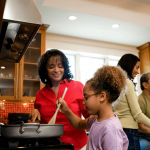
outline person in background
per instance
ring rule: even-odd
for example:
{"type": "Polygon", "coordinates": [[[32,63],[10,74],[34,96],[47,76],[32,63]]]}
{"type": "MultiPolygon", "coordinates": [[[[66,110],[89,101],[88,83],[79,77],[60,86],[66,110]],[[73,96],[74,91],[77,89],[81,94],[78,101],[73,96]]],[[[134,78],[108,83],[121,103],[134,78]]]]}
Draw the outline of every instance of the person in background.
{"type": "Polygon", "coordinates": [[[137,74],[139,74],[140,63],[140,59],[136,56],[132,54],[126,54],[122,56],[118,63],[118,67],[119,66],[125,71],[126,71],[128,77],[127,82],[127,90],[126,94],[121,94],[120,101],[113,106],[114,110],[114,111],[117,115],[127,136],[129,140],[129,145],[128,150],[140,150],[140,146],[138,132],[138,125],[137,121],[139,121],[143,123],[145,125],[149,127],[150,127],[150,119],[143,114],[141,110],[138,102],[138,98],[135,91],[135,86],[132,80],[136,77],[137,74]]]}
{"type": "MultiPolygon", "coordinates": [[[[141,109],[144,114],[149,118],[150,118],[150,72],[149,72],[142,74],[140,78],[140,85],[142,92],[138,97],[138,101],[141,109]]],[[[150,150],[150,128],[146,127],[143,123],[139,122],[138,123],[139,127],[138,132],[139,130],[139,134],[140,144],[141,150],[150,150]]]]}
{"type": "MultiPolygon", "coordinates": [[[[39,60],[38,65],[38,73],[41,80],[45,85],[45,87],[38,91],[34,105],[35,109],[31,111],[30,116],[31,119],[32,117],[32,122],[35,122],[37,118],[42,124],[47,124],[54,114],[56,110],[56,100],[62,97],[64,91],[67,86],[68,89],[65,96],[65,98],[66,102],[72,111],[80,118],[82,114],[85,118],[89,117],[89,115],[86,110],[82,103],[84,99],[83,98],[83,84],[80,82],[72,80],[73,76],[69,68],[69,63],[67,57],[60,51],[56,49],[51,49],[53,50],[49,50],[44,54],[43,54],[39,60]]],[[[59,112],[58,113],[56,119],[56,124],[64,124],[64,133],[62,137],[60,137],[60,140],[64,143],[68,143],[73,144],[75,150],[78,150],[82,148],[86,145],[87,141],[87,136],[85,131],[83,130],[79,130],[72,127],[68,120],[63,113],[59,112]]]]}
{"type": "Polygon", "coordinates": [[[61,100],[61,97],[56,103],[56,104],[60,103],[61,104],[60,111],[64,113],[70,122],[72,126],[78,129],[85,129],[90,128],[90,130],[87,145],[87,150],[127,150],[128,146],[128,140],[126,135],[123,130],[120,122],[117,116],[113,113],[112,108],[111,106],[112,102],[116,101],[119,96],[121,92],[124,88],[126,84],[126,74],[121,68],[112,66],[103,66],[102,68],[98,69],[93,78],[86,82],[86,83],[83,89],[84,97],[83,105],[85,105],[85,107],[88,112],[91,116],[88,118],[83,120],[72,111],[71,112],[70,106],[67,106],[66,100],[61,100]]]}

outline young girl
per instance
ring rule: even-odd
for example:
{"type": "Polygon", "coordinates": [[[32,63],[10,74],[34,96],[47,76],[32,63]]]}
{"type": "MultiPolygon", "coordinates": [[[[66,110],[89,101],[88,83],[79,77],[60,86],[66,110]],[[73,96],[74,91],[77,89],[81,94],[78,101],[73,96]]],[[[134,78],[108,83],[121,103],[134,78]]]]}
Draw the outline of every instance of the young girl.
{"type": "MultiPolygon", "coordinates": [[[[55,103],[61,103],[60,111],[64,113],[68,119],[72,126],[78,129],[89,129],[90,127],[90,131],[87,144],[87,150],[127,150],[128,146],[128,140],[126,135],[123,130],[120,122],[118,118],[113,112],[111,106],[112,102],[116,101],[119,96],[121,92],[125,87],[126,83],[126,74],[118,67],[108,66],[104,66],[97,71],[92,79],[89,80],[85,85],[83,91],[84,95],[84,99],[83,104],[85,107],[87,111],[91,116],[87,119],[83,120],[76,115],[70,110],[65,101],[60,99],[55,103]]],[[[81,140],[83,139],[78,139],[81,140]]]]}

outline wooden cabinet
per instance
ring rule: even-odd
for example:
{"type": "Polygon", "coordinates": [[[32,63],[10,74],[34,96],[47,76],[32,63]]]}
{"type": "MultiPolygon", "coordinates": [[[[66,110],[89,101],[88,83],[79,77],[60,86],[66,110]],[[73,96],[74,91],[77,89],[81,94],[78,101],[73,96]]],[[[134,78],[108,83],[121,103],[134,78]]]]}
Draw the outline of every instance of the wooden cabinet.
{"type": "Polygon", "coordinates": [[[8,62],[6,61],[0,60],[0,100],[14,100],[18,99],[18,89],[17,91],[18,82],[19,66],[19,64],[15,63],[8,62]]]}
{"type": "Polygon", "coordinates": [[[150,72],[150,42],[148,42],[136,48],[140,50],[139,52],[140,64],[140,74],[147,72],[150,72]]]}
{"type": "Polygon", "coordinates": [[[5,67],[5,69],[0,68],[0,100],[7,100],[5,101],[11,100],[25,102],[34,102],[36,94],[44,85],[40,82],[38,75],[37,63],[40,56],[46,51],[45,45],[46,33],[46,29],[50,26],[48,25],[42,25],[42,26],[34,38],[28,49],[22,58],[20,62],[21,63],[13,63],[0,60],[0,67],[5,67]]]}

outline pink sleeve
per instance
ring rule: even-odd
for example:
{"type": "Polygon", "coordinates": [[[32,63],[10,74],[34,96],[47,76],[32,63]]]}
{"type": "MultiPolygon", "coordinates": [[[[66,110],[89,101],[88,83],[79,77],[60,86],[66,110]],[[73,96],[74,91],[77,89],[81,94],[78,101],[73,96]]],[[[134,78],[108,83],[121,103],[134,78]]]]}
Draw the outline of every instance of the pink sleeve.
{"type": "Polygon", "coordinates": [[[103,144],[101,145],[103,149],[108,150],[112,149],[113,150],[127,150],[128,148],[128,141],[126,137],[122,137],[124,136],[118,131],[116,130],[112,130],[114,131],[108,132],[106,133],[104,137],[103,136],[101,143],[103,144]]]}

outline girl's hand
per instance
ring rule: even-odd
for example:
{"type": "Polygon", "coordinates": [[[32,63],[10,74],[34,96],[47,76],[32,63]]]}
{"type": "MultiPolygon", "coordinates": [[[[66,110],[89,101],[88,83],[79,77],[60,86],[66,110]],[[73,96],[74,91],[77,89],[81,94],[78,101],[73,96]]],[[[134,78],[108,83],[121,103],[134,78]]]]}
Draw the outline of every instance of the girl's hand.
{"type": "Polygon", "coordinates": [[[70,111],[69,110],[69,108],[66,102],[64,101],[66,100],[61,100],[61,96],[56,102],[56,104],[57,108],[60,102],[61,105],[59,111],[63,113],[70,111]]]}

